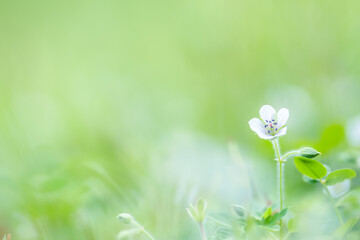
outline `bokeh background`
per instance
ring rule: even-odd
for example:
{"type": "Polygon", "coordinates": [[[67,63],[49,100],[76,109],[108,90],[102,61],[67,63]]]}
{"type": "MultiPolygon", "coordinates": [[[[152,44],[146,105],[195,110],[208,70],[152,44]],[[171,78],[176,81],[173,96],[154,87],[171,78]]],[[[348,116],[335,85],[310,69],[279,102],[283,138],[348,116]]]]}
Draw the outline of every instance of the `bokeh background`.
{"type": "MultiPolygon", "coordinates": [[[[116,220],[117,213],[129,212],[159,239],[174,240],[199,239],[198,229],[184,210],[197,196],[202,196],[209,202],[209,213],[214,215],[231,212],[231,203],[241,204],[255,210],[277,200],[275,160],[270,142],[260,139],[249,129],[248,120],[256,116],[262,104],[271,104],[276,108],[287,107],[290,111],[288,134],[280,140],[283,152],[303,146],[311,146],[324,153],[319,160],[333,168],[349,167],[360,170],[360,120],[360,1],[337,1],[197,0],[193,1],[35,1],[0,1],[0,234],[11,233],[14,239],[34,240],[81,239],[115,239],[118,232],[128,228],[116,220]]],[[[291,161],[286,164],[286,204],[291,206],[291,214],[307,218],[302,227],[310,234],[328,234],[338,222],[320,186],[305,184],[291,161]]],[[[360,182],[357,178],[351,185],[352,190],[360,186],[360,182]]],[[[360,208],[352,209],[349,214],[359,214],[360,208]]]]}

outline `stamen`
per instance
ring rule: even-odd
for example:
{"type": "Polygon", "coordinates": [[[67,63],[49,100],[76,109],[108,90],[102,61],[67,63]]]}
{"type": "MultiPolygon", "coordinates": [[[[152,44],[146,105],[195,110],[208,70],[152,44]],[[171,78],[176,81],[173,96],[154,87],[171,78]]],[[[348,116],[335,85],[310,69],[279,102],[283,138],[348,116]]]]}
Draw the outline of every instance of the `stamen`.
{"type": "Polygon", "coordinates": [[[279,129],[277,128],[274,130],[277,131],[279,129]]]}
{"type": "Polygon", "coordinates": [[[270,130],[268,130],[268,133],[270,133],[270,130]]]}
{"type": "Polygon", "coordinates": [[[263,126],[266,128],[268,125],[263,126]]]}

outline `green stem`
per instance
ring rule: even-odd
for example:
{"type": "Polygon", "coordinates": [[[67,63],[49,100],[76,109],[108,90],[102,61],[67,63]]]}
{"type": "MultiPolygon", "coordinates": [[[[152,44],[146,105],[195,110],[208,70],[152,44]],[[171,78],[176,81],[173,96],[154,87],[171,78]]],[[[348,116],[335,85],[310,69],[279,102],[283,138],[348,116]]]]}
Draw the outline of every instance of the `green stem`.
{"type": "MultiPolygon", "coordinates": [[[[278,141],[277,139],[273,141],[274,149],[275,147],[275,152],[277,156],[278,165],[278,169],[279,189],[280,207],[280,213],[283,209],[283,171],[282,166],[283,168],[283,163],[284,161],[282,160],[280,150],[278,145],[279,145],[278,141]]],[[[282,219],[280,219],[280,240],[282,239],[283,232],[283,228],[282,219]]]]}
{"type": "Polygon", "coordinates": [[[135,225],[136,225],[141,229],[142,233],[146,236],[151,240],[155,240],[155,239],[147,230],[146,231],[144,227],[140,225],[137,221],[134,220],[135,225]]]}
{"type": "Polygon", "coordinates": [[[299,151],[291,151],[287,153],[283,156],[282,160],[283,158],[283,162],[284,161],[289,157],[293,155],[298,155],[299,153],[299,151]]]}
{"type": "Polygon", "coordinates": [[[202,240],[207,240],[205,232],[204,227],[202,222],[199,223],[202,237],[202,240]]]}
{"type": "Polygon", "coordinates": [[[331,194],[328,188],[325,184],[326,183],[321,182],[321,183],[329,197],[330,197],[335,211],[338,219],[341,225],[345,222],[343,220],[341,214],[338,209],[335,205],[334,199],[333,199],[331,194]]]}

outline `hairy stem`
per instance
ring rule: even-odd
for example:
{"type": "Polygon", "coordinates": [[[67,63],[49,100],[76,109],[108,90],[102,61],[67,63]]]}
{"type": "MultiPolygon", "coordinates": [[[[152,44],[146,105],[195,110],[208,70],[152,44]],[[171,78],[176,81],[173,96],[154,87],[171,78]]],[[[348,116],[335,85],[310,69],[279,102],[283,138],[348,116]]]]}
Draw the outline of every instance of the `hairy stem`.
{"type": "Polygon", "coordinates": [[[335,205],[334,199],[333,199],[331,194],[328,188],[325,184],[325,183],[322,182],[322,185],[324,188],[329,197],[331,198],[332,204],[336,213],[338,219],[341,225],[345,222],[343,220],[341,214],[338,209],[335,205]]]}
{"type": "MultiPolygon", "coordinates": [[[[278,186],[279,191],[280,209],[280,213],[283,209],[283,163],[284,161],[282,160],[279,145],[278,141],[277,139],[273,141],[274,148],[278,163],[278,181],[279,179],[278,186]]],[[[280,219],[280,240],[282,239],[283,232],[283,228],[282,219],[280,219]]]]}
{"type": "Polygon", "coordinates": [[[299,154],[299,151],[291,151],[287,153],[282,157],[283,162],[284,161],[289,157],[295,155],[295,156],[299,154]]]}

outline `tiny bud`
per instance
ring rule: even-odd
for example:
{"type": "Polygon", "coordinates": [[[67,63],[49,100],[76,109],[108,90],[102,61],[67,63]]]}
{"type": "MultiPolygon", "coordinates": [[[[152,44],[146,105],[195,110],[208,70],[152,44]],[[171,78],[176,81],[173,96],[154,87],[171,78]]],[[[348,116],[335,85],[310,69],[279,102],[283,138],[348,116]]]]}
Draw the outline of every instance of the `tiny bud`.
{"type": "Polygon", "coordinates": [[[308,147],[304,147],[299,150],[299,155],[303,157],[310,158],[314,158],[319,155],[321,154],[321,153],[312,148],[308,147]]]}
{"type": "Polygon", "coordinates": [[[205,218],[206,213],[207,209],[207,202],[202,198],[198,198],[196,205],[196,208],[199,215],[203,217],[201,218],[205,218]]]}
{"type": "Polygon", "coordinates": [[[133,217],[129,214],[126,213],[122,213],[118,215],[117,218],[119,221],[125,224],[129,224],[133,221],[133,217]]]}
{"type": "Polygon", "coordinates": [[[233,208],[235,213],[236,213],[237,216],[241,217],[245,217],[246,215],[246,211],[244,207],[239,205],[232,205],[233,208]]]}

